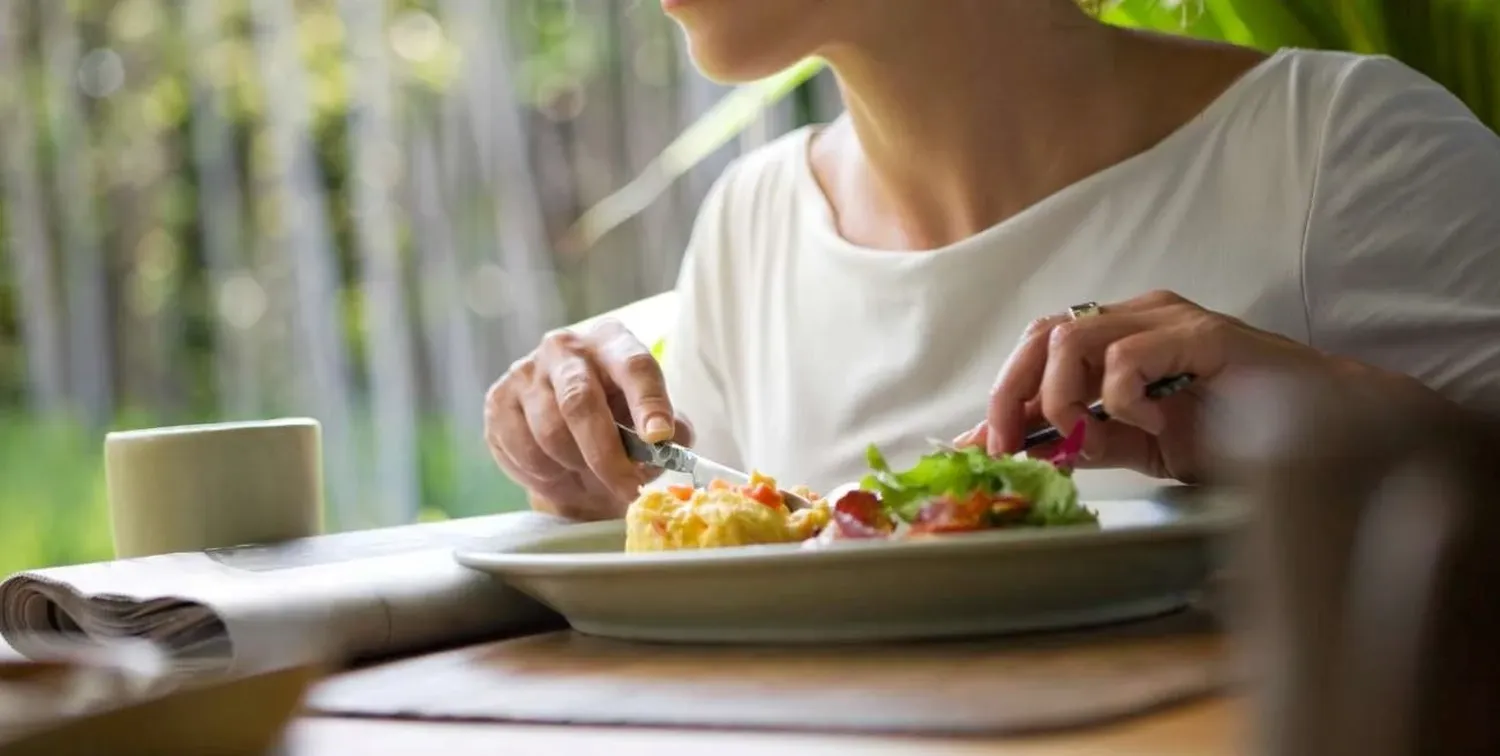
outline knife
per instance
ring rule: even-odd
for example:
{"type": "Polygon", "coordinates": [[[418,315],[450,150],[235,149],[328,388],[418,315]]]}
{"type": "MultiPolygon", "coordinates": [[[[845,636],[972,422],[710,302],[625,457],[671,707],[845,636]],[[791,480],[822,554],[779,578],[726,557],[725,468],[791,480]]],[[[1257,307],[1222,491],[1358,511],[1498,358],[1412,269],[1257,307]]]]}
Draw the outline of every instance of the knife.
{"type": "MultiPolygon", "coordinates": [[[[717,478],[733,484],[744,484],[750,482],[750,476],[744,472],[719,463],[702,456],[683,446],[670,442],[651,443],[640,437],[632,428],[616,423],[628,459],[633,461],[661,469],[690,475],[695,488],[704,488],[717,478]]],[[[783,489],[781,493],[789,509],[796,510],[812,506],[807,500],[783,489]]]]}

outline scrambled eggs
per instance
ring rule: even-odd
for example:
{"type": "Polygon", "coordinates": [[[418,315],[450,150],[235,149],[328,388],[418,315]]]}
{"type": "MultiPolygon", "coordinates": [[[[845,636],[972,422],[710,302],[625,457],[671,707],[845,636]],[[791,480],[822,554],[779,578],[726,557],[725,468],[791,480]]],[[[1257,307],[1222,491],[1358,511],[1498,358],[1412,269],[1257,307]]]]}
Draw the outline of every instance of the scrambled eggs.
{"type": "Polygon", "coordinates": [[[794,489],[795,493],[813,503],[812,507],[793,512],[788,509],[774,479],[755,473],[748,484],[734,486],[718,480],[706,489],[678,486],[646,491],[628,508],[626,515],[627,532],[625,550],[629,552],[709,548],[805,541],[814,536],[829,523],[830,513],[826,503],[808,490],[794,489]]]}

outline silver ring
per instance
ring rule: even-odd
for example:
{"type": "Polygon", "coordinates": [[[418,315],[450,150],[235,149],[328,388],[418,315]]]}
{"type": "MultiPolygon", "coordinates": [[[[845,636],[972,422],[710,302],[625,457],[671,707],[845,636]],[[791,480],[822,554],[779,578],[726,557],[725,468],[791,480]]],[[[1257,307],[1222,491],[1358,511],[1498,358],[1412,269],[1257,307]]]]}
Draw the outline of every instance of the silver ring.
{"type": "Polygon", "coordinates": [[[1090,301],[1084,303],[1071,306],[1068,308],[1069,314],[1071,320],[1077,320],[1081,318],[1096,316],[1101,314],[1101,309],[1097,302],[1090,301]]]}

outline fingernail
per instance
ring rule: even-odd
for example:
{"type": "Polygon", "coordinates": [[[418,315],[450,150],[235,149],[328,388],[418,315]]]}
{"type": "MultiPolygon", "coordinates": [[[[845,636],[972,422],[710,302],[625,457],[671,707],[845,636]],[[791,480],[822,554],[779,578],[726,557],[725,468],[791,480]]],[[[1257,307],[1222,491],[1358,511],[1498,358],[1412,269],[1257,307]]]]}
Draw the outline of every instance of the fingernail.
{"type": "Polygon", "coordinates": [[[673,425],[671,420],[660,414],[650,416],[644,421],[643,436],[650,441],[657,441],[669,439],[673,434],[673,425]]]}
{"type": "Polygon", "coordinates": [[[982,423],[961,434],[952,441],[952,445],[958,448],[963,448],[980,445],[985,438],[987,429],[986,425],[982,423]]]}

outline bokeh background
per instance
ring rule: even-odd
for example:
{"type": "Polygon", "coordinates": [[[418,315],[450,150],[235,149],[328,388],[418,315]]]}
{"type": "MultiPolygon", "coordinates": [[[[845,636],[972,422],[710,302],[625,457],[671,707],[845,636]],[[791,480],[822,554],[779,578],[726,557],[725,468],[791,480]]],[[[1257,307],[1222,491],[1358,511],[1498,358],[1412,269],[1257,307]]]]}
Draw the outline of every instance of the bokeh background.
{"type": "MultiPolygon", "coordinates": [[[[288,415],[316,416],[324,425],[330,528],[344,529],[493,512],[524,506],[523,495],[491,465],[481,441],[480,398],[489,381],[551,329],[669,290],[698,201],[728,160],[806,122],[829,120],[841,110],[837,88],[816,61],[735,91],[695,74],[674,27],[649,0],[0,0],[0,571],[107,558],[110,546],[100,455],[108,429],[288,415]]],[[[1254,45],[1336,48],[1396,55],[1451,87],[1493,126],[1500,118],[1500,2],[1476,0],[1122,0],[1101,11],[1112,22],[1254,45]]]]}

